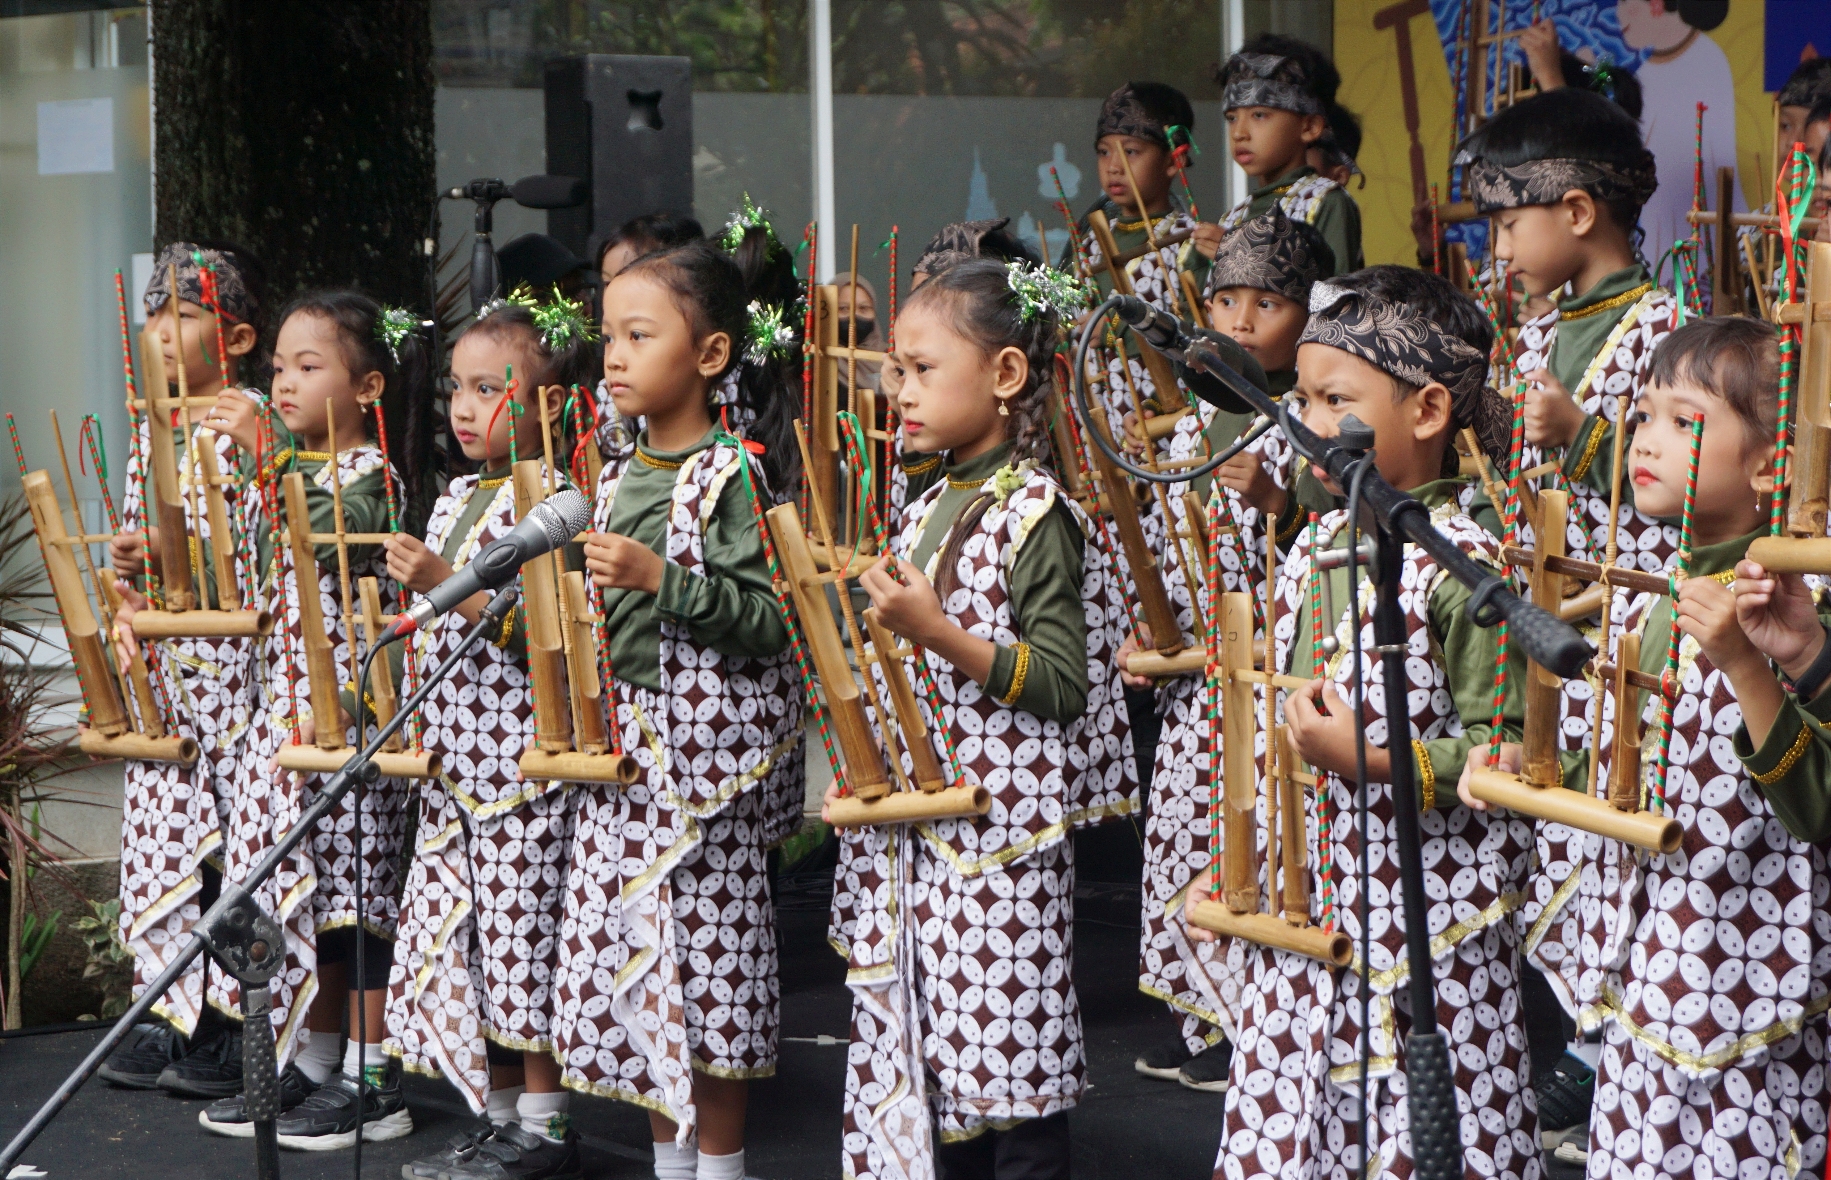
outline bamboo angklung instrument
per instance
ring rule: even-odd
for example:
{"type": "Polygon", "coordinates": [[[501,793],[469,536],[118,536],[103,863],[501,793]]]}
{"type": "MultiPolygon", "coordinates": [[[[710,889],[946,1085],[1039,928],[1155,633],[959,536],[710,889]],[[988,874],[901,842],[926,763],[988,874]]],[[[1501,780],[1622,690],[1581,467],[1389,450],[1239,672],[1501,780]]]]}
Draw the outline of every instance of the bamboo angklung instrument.
{"type": "Polygon", "coordinates": [[[164,607],[136,612],[133,629],[138,637],[150,639],[193,637],[249,637],[268,634],[273,622],[266,611],[243,609],[235,576],[234,541],[222,488],[233,479],[217,470],[213,433],[200,441],[191,427],[191,411],[213,407],[215,398],[190,397],[185,369],[182,316],[178,313],[176,267],[171,268],[166,310],[172,317],[177,363],[177,397],[169,397],[161,345],[151,322],[141,336],[142,363],[146,374],[146,398],[129,406],[130,412],[145,411],[149,425],[151,478],[147,482],[146,522],[159,528],[159,551],[164,607]],[[208,519],[217,609],[207,609],[201,589],[201,552],[190,537],[189,521],[208,519]],[[186,466],[190,473],[189,503],[182,487],[178,449],[171,431],[174,410],[184,431],[186,466]]]}
{"type": "MultiPolygon", "coordinates": [[[[990,805],[990,791],[974,781],[949,785],[903,666],[903,659],[915,653],[881,626],[873,608],[854,616],[848,585],[849,551],[838,546],[830,531],[825,503],[810,482],[810,514],[818,539],[808,538],[794,505],[785,503],[766,512],[769,531],[828,713],[833,717],[848,793],[827,808],[831,824],[841,828],[985,814],[990,805]],[[834,586],[860,670],[855,673],[826,594],[828,585],[834,586]],[[880,667],[890,707],[886,708],[869,667],[874,662],[880,667]],[[823,572],[816,558],[818,544],[835,557],[832,568],[823,572]],[[909,756],[912,775],[903,768],[898,746],[909,756]]],[[[882,523],[867,500],[873,533],[881,533],[882,523]]],[[[938,725],[945,723],[933,696],[929,703],[938,725]]],[[[807,448],[806,436],[797,423],[797,436],[807,448]]]]}
{"type": "Polygon", "coordinates": [[[1754,539],[1747,556],[1771,573],[1831,573],[1831,538],[1826,537],[1828,512],[1831,508],[1831,243],[1808,243],[1802,298],[1773,304],[1773,319],[1785,333],[1797,332],[1796,388],[1798,392],[1796,418],[1786,412],[1787,381],[1783,375],[1783,409],[1778,432],[1784,435],[1791,425],[1791,451],[1785,461],[1773,514],[1782,526],[1771,535],[1754,539]]]}
{"type": "MultiPolygon", "coordinates": [[[[1286,728],[1276,724],[1276,694],[1308,685],[1308,680],[1257,666],[1252,594],[1237,591],[1220,593],[1218,567],[1212,556],[1207,559],[1211,614],[1207,641],[1209,706],[1210,742],[1211,792],[1219,795],[1219,815],[1211,801],[1211,848],[1219,837],[1218,856],[1211,863],[1209,896],[1198,894],[1199,877],[1184,895],[1189,922],[1211,932],[1297,953],[1336,966],[1346,966],[1352,958],[1352,940],[1346,932],[1311,923],[1306,812],[1302,784],[1316,785],[1317,777],[1298,773],[1286,728]],[[1258,846],[1258,812],[1263,792],[1266,815],[1266,849],[1262,862],[1258,846]],[[1255,746],[1260,733],[1267,739],[1263,774],[1256,764],[1255,746]],[[1265,691],[1263,717],[1254,698],[1255,686],[1265,691]],[[1259,909],[1262,868],[1268,908],[1259,909]]],[[[1272,635],[1276,624],[1276,545],[1268,545],[1266,636],[1272,635]]],[[[1211,491],[1210,532],[1218,526],[1219,487],[1211,491]]],[[[1318,825],[1322,840],[1330,839],[1325,825],[1318,825]]]]}
{"type": "MultiPolygon", "coordinates": [[[[1152,379],[1158,411],[1163,415],[1187,408],[1187,400],[1177,382],[1169,359],[1138,338],[1140,357],[1152,379]]],[[[1130,260],[1118,254],[1109,223],[1103,210],[1096,209],[1088,214],[1088,225],[1094,236],[1101,255],[1099,265],[1108,275],[1116,292],[1128,295],[1135,294],[1125,263],[1130,260]]],[[[1169,238],[1159,243],[1153,238],[1155,249],[1170,244],[1169,238]]],[[[1150,219],[1146,214],[1147,231],[1150,219]]]]}
{"type": "MultiPolygon", "coordinates": [[[[327,403],[330,455],[327,463],[333,498],[334,532],[313,534],[303,472],[288,473],[282,480],[288,542],[292,551],[311,713],[316,720],[314,745],[292,742],[281,744],[276,761],[285,769],[306,773],[335,773],[358,751],[346,743],[332,630],[326,623],[320,598],[320,573],[314,549],[319,545],[336,546],[343,619],[352,676],[360,667],[348,552],[349,544],[382,544],[390,534],[362,534],[345,532],[334,407],[327,403]]],[[[439,754],[417,750],[379,753],[373,760],[383,776],[419,779],[438,778],[442,762],[439,754]]],[[[372,593],[379,605],[379,588],[364,588],[365,599],[372,593]]],[[[385,667],[378,674],[386,679],[385,667]]]]}
{"type": "MultiPolygon", "coordinates": [[[[88,545],[110,539],[105,535],[69,534],[50,474],[41,470],[26,473],[22,483],[70,654],[88,713],[88,728],[79,733],[79,749],[94,756],[192,764],[198,759],[199,749],[193,738],[167,736],[155,710],[147,714],[152,689],[143,662],[136,656],[128,672],[128,681],[143,713],[139,729],[127,709],[117,655],[107,641],[78,564],[78,552],[98,587],[105,582],[89,558],[88,545]]],[[[112,632],[113,613],[106,612],[112,632]]]]}
{"type": "MultiPolygon", "coordinates": [[[[522,568],[530,689],[535,703],[536,739],[518,763],[526,778],[625,784],[634,782],[640,770],[634,758],[613,748],[607,724],[595,629],[598,618],[587,597],[583,572],[566,570],[563,548],[533,559],[522,568]]],[[[563,387],[549,386],[536,389],[545,460],[519,460],[511,468],[518,519],[557,489],[558,473],[553,456],[551,395],[564,395],[563,387]]]]}
{"type": "MultiPolygon", "coordinates": [[[[887,352],[857,347],[856,315],[847,315],[848,337],[842,342],[839,332],[841,283],[849,283],[848,309],[855,309],[858,292],[857,279],[858,226],[852,226],[850,268],[829,285],[809,286],[809,353],[813,359],[811,417],[808,423],[807,470],[809,486],[839,512],[831,520],[837,534],[855,539],[849,546],[860,570],[869,564],[875,549],[861,522],[862,508],[853,489],[860,481],[841,482],[844,448],[839,432],[838,417],[841,412],[854,413],[864,425],[875,467],[881,466],[889,452],[890,433],[877,428],[876,392],[858,387],[857,364],[886,362],[887,352]],[[839,403],[843,373],[847,404],[839,403]]],[[[822,568],[830,568],[833,558],[830,550],[819,555],[822,568]]]]}

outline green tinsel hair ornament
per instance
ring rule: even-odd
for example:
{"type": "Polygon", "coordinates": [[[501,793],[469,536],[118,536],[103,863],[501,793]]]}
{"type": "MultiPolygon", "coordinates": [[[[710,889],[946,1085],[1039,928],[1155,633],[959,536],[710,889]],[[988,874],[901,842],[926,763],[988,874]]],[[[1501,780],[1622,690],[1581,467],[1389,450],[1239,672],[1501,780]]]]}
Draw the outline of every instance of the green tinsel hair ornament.
{"type": "Polygon", "coordinates": [[[1019,301],[1021,320],[1028,322],[1043,314],[1054,314],[1063,321],[1092,304],[1094,293],[1087,282],[1068,273],[1045,265],[1030,266],[1014,261],[1007,264],[1007,282],[1019,301]]]}
{"type": "Polygon", "coordinates": [[[557,353],[579,341],[591,341],[596,339],[596,331],[585,315],[582,303],[565,297],[555,285],[551,302],[534,306],[530,310],[543,342],[550,353],[557,353]]]}
{"type": "Polygon", "coordinates": [[[748,364],[759,365],[766,363],[770,358],[786,355],[795,343],[794,330],[785,322],[784,311],[780,307],[753,300],[748,306],[743,360],[748,364]]]}
{"type": "Polygon", "coordinates": [[[420,328],[421,322],[418,317],[405,308],[383,306],[376,322],[376,335],[388,348],[396,364],[400,363],[399,345],[420,328]]]}
{"type": "Polygon", "coordinates": [[[731,214],[718,240],[720,247],[728,253],[736,252],[749,229],[760,227],[769,232],[769,247],[771,255],[782,248],[774,233],[765,211],[754,203],[745,191],[739,209],[731,214]]]}

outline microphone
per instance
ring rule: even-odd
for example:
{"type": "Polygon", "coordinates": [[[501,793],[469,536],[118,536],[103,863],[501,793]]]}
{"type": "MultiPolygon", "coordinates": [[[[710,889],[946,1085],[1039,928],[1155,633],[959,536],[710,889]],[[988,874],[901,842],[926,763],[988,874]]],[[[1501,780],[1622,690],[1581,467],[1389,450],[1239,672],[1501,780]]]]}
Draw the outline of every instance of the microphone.
{"type": "Polygon", "coordinates": [[[491,543],[472,561],[431,590],[414,606],[398,615],[377,641],[379,647],[406,637],[479,592],[495,590],[514,578],[524,563],[560,548],[590,525],[591,502],[575,489],[564,488],[532,508],[510,533],[491,543]]]}
{"type": "Polygon", "coordinates": [[[1156,350],[1181,360],[1188,343],[1193,332],[1176,317],[1134,296],[1122,295],[1116,297],[1115,314],[1156,350]]]}
{"type": "Polygon", "coordinates": [[[1189,390],[1204,401],[1229,413],[1252,413],[1256,408],[1209,367],[1217,363],[1230,376],[1253,384],[1262,390],[1262,384],[1242,375],[1215,352],[1218,346],[1230,350],[1235,363],[1257,370],[1247,354],[1223,334],[1202,330],[1134,296],[1116,295],[1114,313],[1149,346],[1175,361],[1178,377],[1189,390]]]}
{"type": "Polygon", "coordinates": [[[585,203],[589,196],[589,188],[584,180],[560,175],[538,174],[522,178],[510,185],[496,178],[480,178],[449,189],[444,195],[451,199],[467,199],[488,203],[511,199],[526,208],[543,209],[569,208],[585,203]]]}

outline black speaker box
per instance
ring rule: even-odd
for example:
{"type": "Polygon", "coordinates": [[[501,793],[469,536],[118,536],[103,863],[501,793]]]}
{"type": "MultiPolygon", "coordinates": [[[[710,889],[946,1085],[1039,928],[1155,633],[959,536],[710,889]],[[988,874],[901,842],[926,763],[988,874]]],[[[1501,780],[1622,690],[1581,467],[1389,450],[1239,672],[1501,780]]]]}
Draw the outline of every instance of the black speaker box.
{"type": "Polygon", "coordinates": [[[592,193],[585,206],[549,211],[549,233],[581,256],[630,218],[653,213],[693,215],[691,64],[687,57],[592,54],[548,60],[544,72],[547,172],[586,179],[592,193]]]}

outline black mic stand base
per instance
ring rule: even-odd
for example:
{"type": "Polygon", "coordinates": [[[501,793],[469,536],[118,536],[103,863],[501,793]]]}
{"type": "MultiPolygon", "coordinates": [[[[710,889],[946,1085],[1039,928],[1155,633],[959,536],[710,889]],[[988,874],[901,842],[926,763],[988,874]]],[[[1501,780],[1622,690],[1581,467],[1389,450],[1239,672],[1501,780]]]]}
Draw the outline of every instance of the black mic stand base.
{"type": "Polygon", "coordinates": [[[271,1020],[271,979],[282,969],[286,956],[283,930],[242,886],[225,883],[221,900],[227,906],[215,906],[196,932],[213,956],[238,982],[243,1020],[243,1079],[244,1113],[253,1125],[257,1180],[280,1180],[276,1125],[280,1100],[275,1040],[271,1020]]]}

